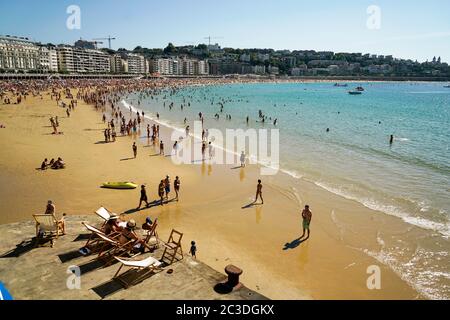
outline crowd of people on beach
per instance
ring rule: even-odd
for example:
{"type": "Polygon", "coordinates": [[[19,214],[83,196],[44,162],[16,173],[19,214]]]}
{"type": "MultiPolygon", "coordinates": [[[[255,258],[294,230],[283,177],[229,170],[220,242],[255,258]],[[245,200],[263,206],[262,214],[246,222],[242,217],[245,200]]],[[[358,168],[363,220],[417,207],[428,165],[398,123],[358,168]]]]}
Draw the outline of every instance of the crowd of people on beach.
{"type": "MultiPolygon", "coordinates": [[[[102,116],[102,121],[106,126],[103,132],[105,143],[115,142],[117,137],[117,131],[123,136],[137,137],[143,124],[147,137],[154,147],[159,147],[159,155],[165,156],[165,145],[160,136],[160,127],[157,121],[152,123],[147,123],[144,111],[136,111],[130,106],[128,111],[120,107],[120,101],[132,94],[137,94],[139,98],[136,105],[140,105],[142,98],[157,99],[157,95],[164,94],[164,105],[171,110],[176,106],[169,99],[177,93],[180,89],[188,87],[192,88],[224,84],[247,82],[242,79],[150,79],[97,79],[85,80],[63,79],[53,79],[51,80],[9,81],[0,81],[0,97],[4,105],[13,102],[18,105],[29,96],[42,98],[44,94],[49,94],[52,100],[56,101],[57,106],[65,109],[68,119],[77,106],[79,100],[93,106],[102,116]]],[[[127,239],[135,239],[138,244],[142,240],[133,232],[137,224],[132,219],[119,227],[119,218],[113,217],[105,226],[105,232],[122,232],[122,236],[127,239]]],[[[202,131],[201,144],[201,152],[203,162],[208,156],[210,160],[214,157],[214,147],[209,135],[209,130],[204,126],[202,131]]],[[[171,178],[167,176],[158,183],[158,203],[162,206],[168,203],[171,191],[171,178]]],[[[303,238],[306,232],[309,239],[309,230],[312,214],[307,205],[302,212],[303,238]]],[[[48,168],[61,169],[65,167],[62,158],[48,162],[46,158],[41,165],[42,171],[48,168]]],[[[144,204],[147,208],[151,206],[145,185],[141,185],[138,211],[144,204]]],[[[223,99],[217,100],[211,99],[211,104],[218,104],[220,108],[219,112],[214,115],[214,119],[219,120],[229,100],[223,99]]],[[[184,116],[185,130],[185,137],[180,137],[180,141],[175,141],[171,152],[176,152],[181,140],[190,137],[190,128],[187,118],[184,116]]],[[[263,123],[271,121],[276,127],[279,120],[263,114],[260,109],[256,121],[263,123]]],[[[173,201],[178,201],[181,183],[178,175],[173,182],[173,187],[175,194],[173,201]]],[[[54,134],[60,133],[58,129],[60,125],[58,116],[51,116],[50,121],[54,134]]],[[[254,204],[259,200],[264,204],[262,192],[262,181],[259,179],[254,204]]],[[[192,97],[185,97],[180,107],[181,112],[190,106],[192,97]]],[[[132,146],[133,158],[138,157],[138,146],[135,141],[132,146]]],[[[242,152],[239,158],[242,169],[246,163],[246,154],[242,152]]],[[[198,116],[200,123],[205,124],[205,116],[201,111],[198,116]]],[[[191,250],[195,257],[196,245],[193,241],[191,250]]],[[[231,114],[225,114],[224,118],[228,121],[232,120],[231,114]]],[[[248,125],[250,118],[247,114],[245,120],[248,125]]]]}

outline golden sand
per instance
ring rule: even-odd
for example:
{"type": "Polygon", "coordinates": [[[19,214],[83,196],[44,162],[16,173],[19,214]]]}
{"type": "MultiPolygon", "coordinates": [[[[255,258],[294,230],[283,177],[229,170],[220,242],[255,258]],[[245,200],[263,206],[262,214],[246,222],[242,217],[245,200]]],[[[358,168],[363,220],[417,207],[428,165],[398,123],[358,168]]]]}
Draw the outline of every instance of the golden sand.
{"type": "MultiPolygon", "coordinates": [[[[69,119],[64,109],[57,107],[48,94],[42,99],[29,97],[20,105],[0,105],[0,123],[7,127],[0,130],[0,220],[2,224],[31,219],[31,214],[44,212],[47,199],[53,200],[59,214],[78,215],[91,214],[102,205],[117,213],[124,213],[124,219],[134,219],[141,223],[149,216],[160,219],[159,236],[166,239],[172,227],[184,233],[184,250],[188,253],[190,241],[195,239],[198,249],[197,258],[221,272],[225,266],[232,263],[244,269],[241,280],[248,287],[273,299],[405,299],[424,298],[395,272],[362,251],[376,252],[381,248],[376,238],[380,230],[386,234],[408,234],[413,238],[421,231],[409,228],[397,218],[381,215],[353,202],[327,192],[310,183],[280,174],[273,177],[263,177],[265,205],[240,209],[253,200],[259,172],[258,167],[252,166],[242,169],[208,164],[175,166],[168,157],[153,156],[158,151],[147,145],[146,139],[140,140],[137,159],[123,160],[132,157],[133,137],[118,137],[117,143],[103,144],[103,125],[100,114],[80,101],[69,119]],[[101,183],[109,181],[132,181],[138,184],[146,184],[150,202],[156,199],[158,182],[168,174],[173,181],[176,174],[182,178],[180,201],[135,212],[139,198],[139,189],[128,191],[100,189],[101,183]],[[310,240],[283,251],[286,243],[290,243],[301,235],[301,209],[308,202],[313,213],[310,240]],[[381,268],[382,290],[368,290],[366,283],[368,277],[367,268],[373,264],[381,268]],[[62,157],[67,164],[67,168],[59,171],[36,171],[44,159],[62,157]],[[59,116],[61,135],[51,135],[50,116],[59,116]]],[[[168,129],[162,129],[165,135],[169,134],[168,129]]]]}

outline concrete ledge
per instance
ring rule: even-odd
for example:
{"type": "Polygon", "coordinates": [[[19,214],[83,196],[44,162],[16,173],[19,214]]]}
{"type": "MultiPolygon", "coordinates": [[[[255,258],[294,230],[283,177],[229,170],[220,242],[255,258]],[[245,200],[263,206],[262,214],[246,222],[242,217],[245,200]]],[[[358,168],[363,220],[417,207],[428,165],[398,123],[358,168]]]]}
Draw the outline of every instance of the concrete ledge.
{"type": "MultiPolygon", "coordinates": [[[[101,299],[152,300],[266,300],[267,298],[245,287],[227,294],[220,294],[214,291],[214,286],[221,282],[226,281],[227,276],[218,272],[206,265],[187,256],[184,260],[167,267],[161,272],[147,276],[143,281],[125,290],[118,281],[112,279],[119,266],[118,262],[106,268],[95,259],[95,255],[85,257],[78,254],[78,250],[85,245],[87,232],[80,222],[85,221],[95,225],[99,224],[99,220],[93,216],[67,216],[66,221],[66,235],[55,240],[54,249],[49,246],[34,248],[35,223],[31,221],[4,225],[0,225],[1,242],[0,247],[0,279],[15,299],[24,300],[38,300],[42,299],[63,300],[97,300],[101,299]],[[73,273],[68,269],[72,266],[79,266],[81,273],[80,289],[69,289],[66,282],[73,283],[73,273]],[[172,269],[174,273],[168,274],[167,269],[172,269]]],[[[150,255],[160,260],[163,251],[159,249],[150,255]]],[[[136,274],[131,272],[124,277],[136,278],[136,274]]]]}

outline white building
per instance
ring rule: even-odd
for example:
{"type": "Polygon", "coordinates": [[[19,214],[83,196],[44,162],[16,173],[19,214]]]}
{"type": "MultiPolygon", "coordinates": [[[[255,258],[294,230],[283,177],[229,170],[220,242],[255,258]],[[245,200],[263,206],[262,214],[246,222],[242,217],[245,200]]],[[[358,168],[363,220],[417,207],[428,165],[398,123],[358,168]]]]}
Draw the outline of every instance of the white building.
{"type": "Polygon", "coordinates": [[[55,48],[50,48],[43,46],[42,45],[39,49],[39,65],[38,69],[43,72],[58,72],[58,56],[57,52],[55,48]]]}
{"type": "Polygon", "coordinates": [[[101,51],[95,50],[78,48],[65,46],[57,47],[58,57],[59,72],[92,73],[109,73],[111,69],[110,63],[110,59],[109,55],[101,51]]]}
{"type": "Polygon", "coordinates": [[[149,68],[151,73],[158,73],[162,75],[186,75],[190,76],[199,75],[209,75],[209,66],[208,61],[203,60],[199,60],[184,58],[158,58],[156,59],[149,60],[150,68],[149,68]]]}
{"type": "Polygon", "coordinates": [[[270,74],[274,75],[278,75],[279,73],[279,68],[274,66],[269,66],[268,71],[270,74]]]}
{"type": "Polygon", "coordinates": [[[128,73],[138,74],[142,74],[146,73],[146,62],[144,57],[140,55],[134,54],[127,54],[128,69],[128,73]]]}
{"type": "Polygon", "coordinates": [[[240,57],[240,61],[245,62],[250,62],[251,60],[251,58],[250,54],[242,54],[240,57]]]}
{"type": "Polygon", "coordinates": [[[39,47],[35,44],[26,38],[13,37],[9,36],[0,36],[0,69],[11,71],[24,71],[37,70],[39,65],[39,47]]]}
{"type": "Polygon", "coordinates": [[[115,54],[110,56],[110,71],[113,73],[124,73],[125,71],[125,62],[119,54],[115,54]]]}
{"type": "Polygon", "coordinates": [[[252,67],[252,73],[256,74],[263,75],[266,73],[266,69],[265,65],[256,65],[252,67]]]}
{"type": "Polygon", "coordinates": [[[298,67],[294,68],[291,69],[291,76],[302,76],[306,74],[307,70],[308,69],[306,64],[303,64],[298,67]]]}

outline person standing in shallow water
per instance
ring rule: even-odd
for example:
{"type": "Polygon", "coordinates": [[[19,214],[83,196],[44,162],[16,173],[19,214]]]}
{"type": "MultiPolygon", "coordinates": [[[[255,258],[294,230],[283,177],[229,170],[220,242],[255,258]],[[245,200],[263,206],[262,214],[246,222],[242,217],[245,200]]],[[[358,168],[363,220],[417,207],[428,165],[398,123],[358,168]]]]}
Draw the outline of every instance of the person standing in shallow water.
{"type": "Polygon", "coordinates": [[[174,188],[176,196],[175,200],[178,201],[179,201],[179,197],[180,185],[181,184],[180,180],[178,176],[176,176],[176,178],[174,182],[174,188]]]}
{"type": "Polygon", "coordinates": [[[137,146],[135,142],[134,142],[132,147],[134,156],[135,159],[137,156],[137,146]]]}
{"type": "Polygon", "coordinates": [[[256,195],[254,203],[256,203],[258,199],[258,197],[260,198],[262,202],[261,204],[264,204],[264,201],[262,195],[262,181],[260,180],[258,180],[257,191],[256,190],[256,195]]]}
{"type": "Polygon", "coordinates": [[[309,205],[306,205],[304,210],[302,212],[303,224],[302,222],[303,229],[303,233],[300,239],[303,239],[305,236],[307,230],[307,237],[303,240],[305,240],[309,239],[310,235],[310,225],[312,218],[312,213],[310,210],[309,205]]]}
{"type": "Polygon", "coordinates": [[[160,198],[160,205],[163,206],[164,196],[165,187],[164,180],[161,180],[161,181],[158,187],[158,194],[160,198]]]}

